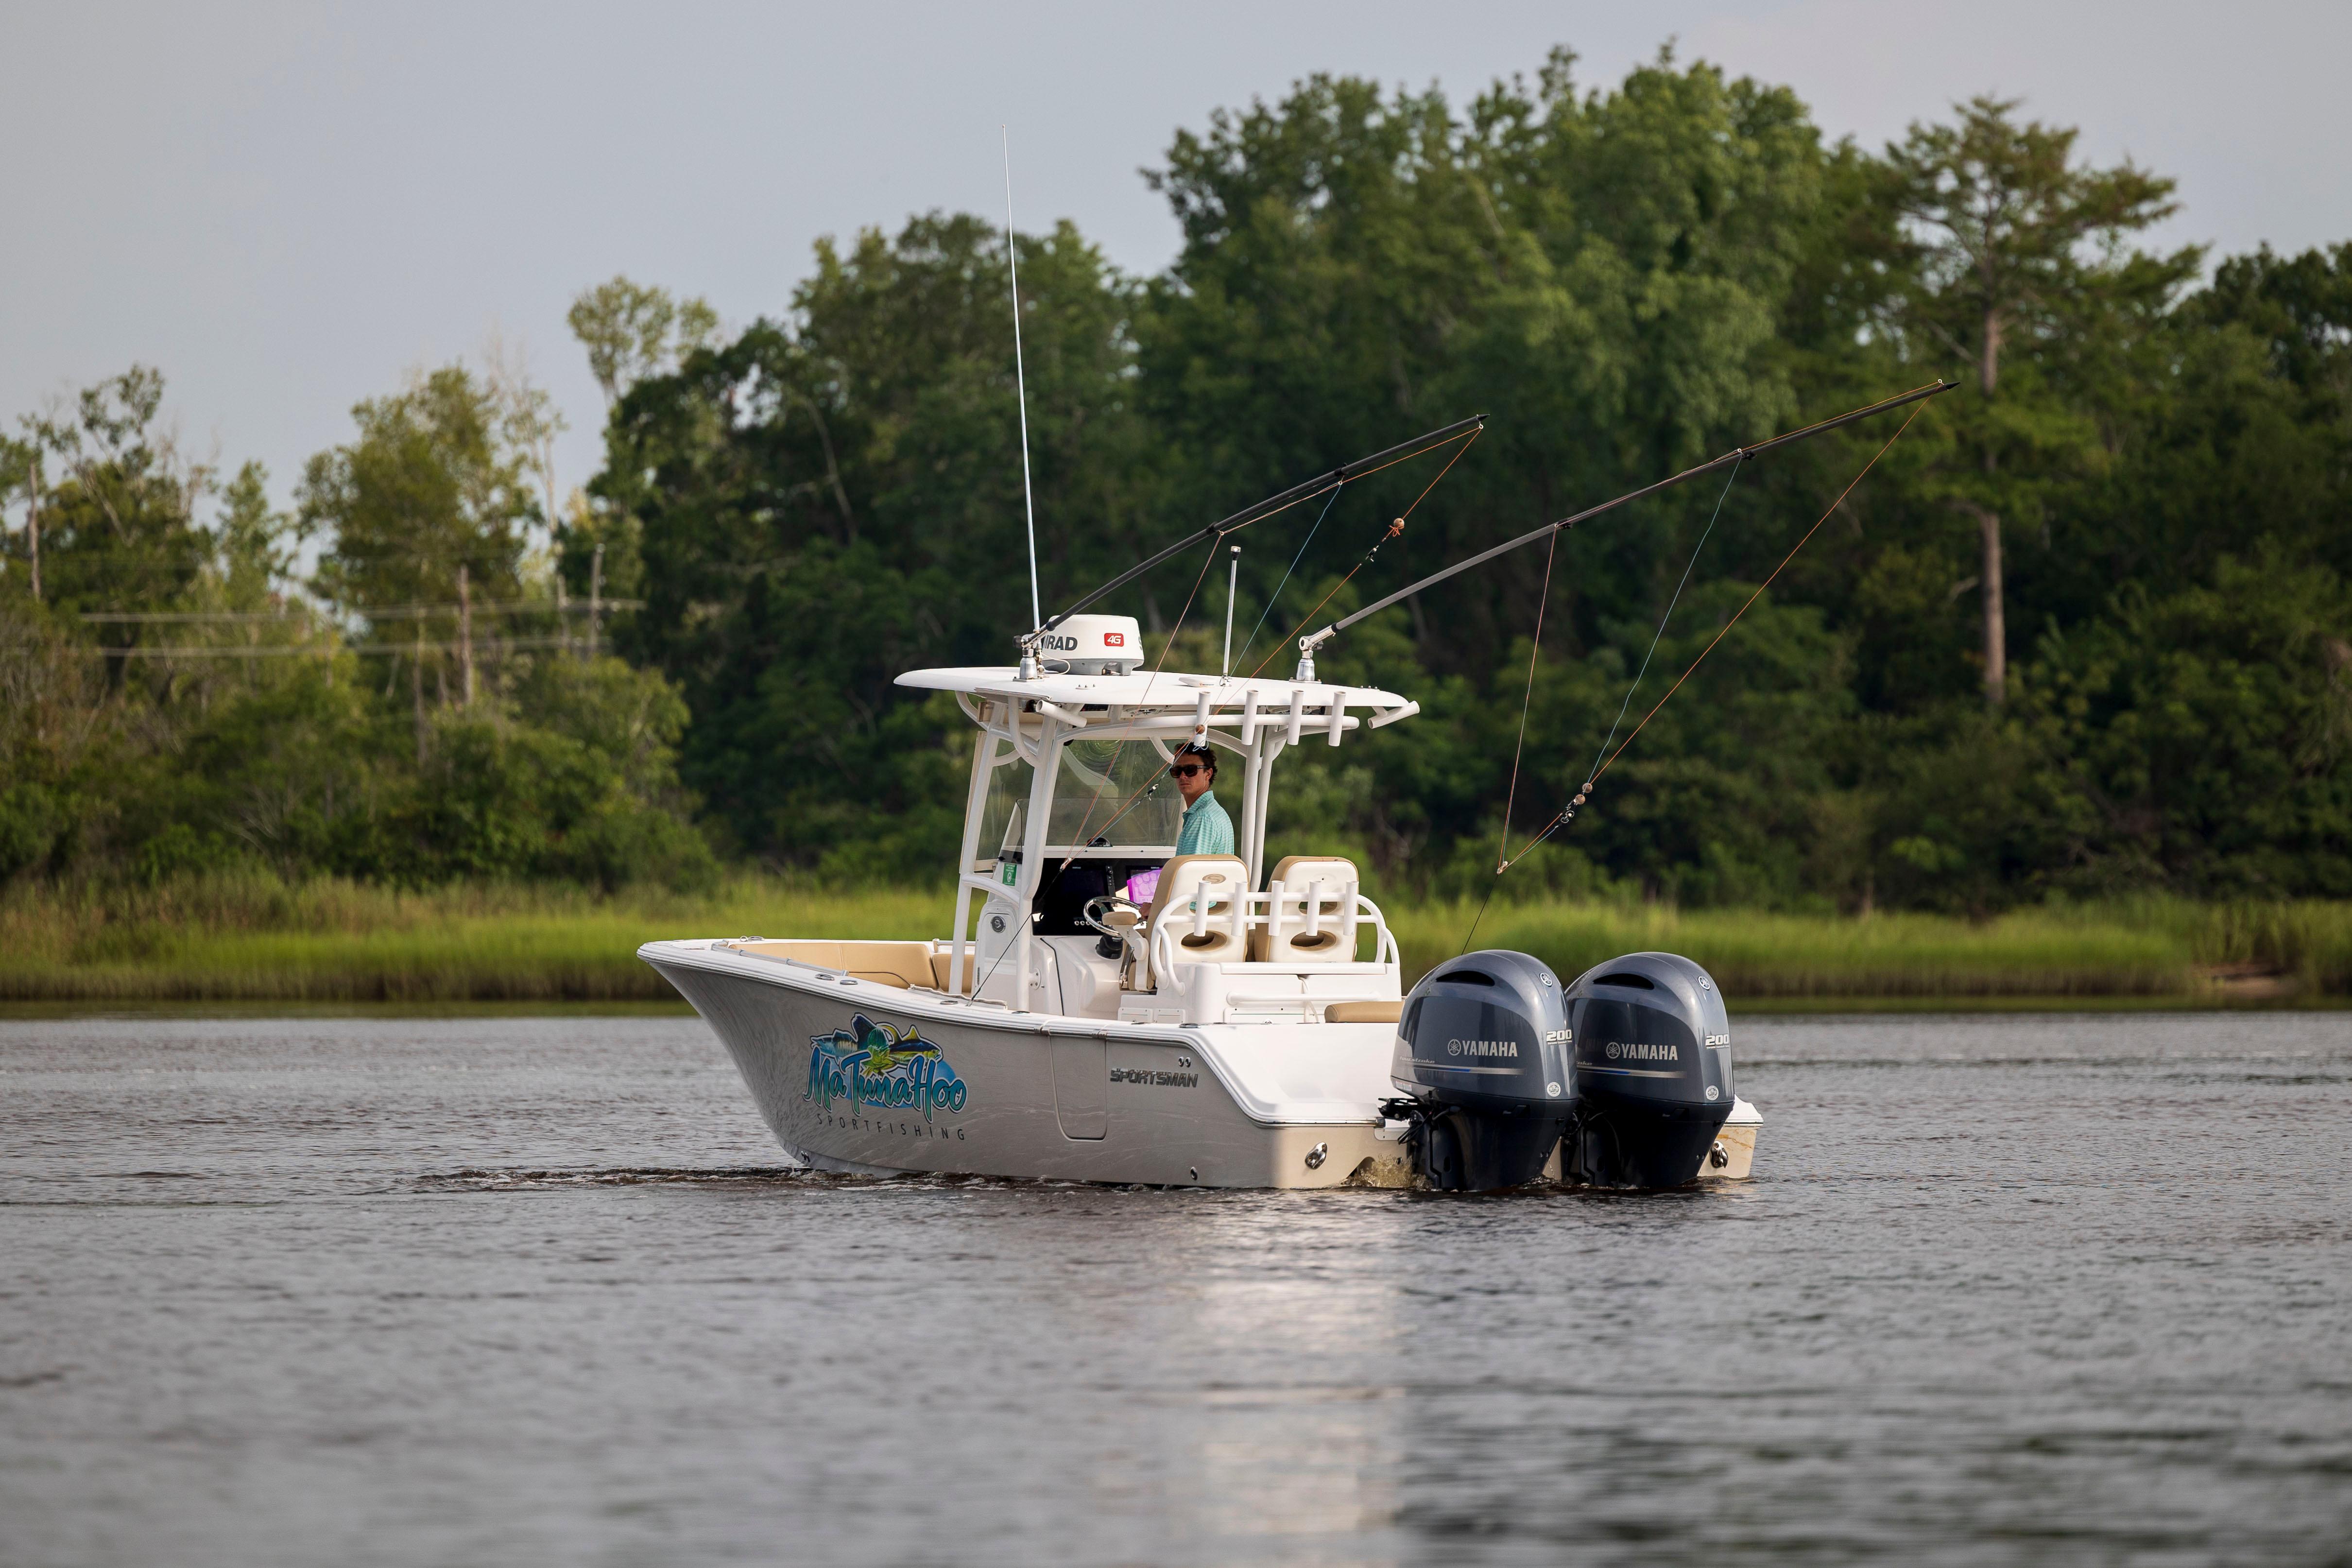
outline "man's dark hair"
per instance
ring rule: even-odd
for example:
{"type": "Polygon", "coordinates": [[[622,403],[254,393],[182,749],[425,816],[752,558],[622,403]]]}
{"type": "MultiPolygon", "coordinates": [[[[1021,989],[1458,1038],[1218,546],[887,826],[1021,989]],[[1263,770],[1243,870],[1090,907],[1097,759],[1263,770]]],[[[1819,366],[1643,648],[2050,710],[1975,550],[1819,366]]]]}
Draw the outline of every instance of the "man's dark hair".
{"type": "Polygon", "coordinates": [[[1213,777],[1217,770],[1216,761],[1212,750],[1207,744],[1200,742],[1189,742],[1176,750],[1174,755],[1179,758],[1190,755],[1197,757],[1204,766],[1206,773],[1213,777]]]}

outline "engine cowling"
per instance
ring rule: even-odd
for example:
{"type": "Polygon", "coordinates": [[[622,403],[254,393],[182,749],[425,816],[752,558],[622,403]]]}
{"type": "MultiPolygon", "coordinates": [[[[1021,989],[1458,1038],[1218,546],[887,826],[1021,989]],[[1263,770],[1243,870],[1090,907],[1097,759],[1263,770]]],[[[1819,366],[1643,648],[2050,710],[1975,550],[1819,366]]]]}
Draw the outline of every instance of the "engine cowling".
{"type": "Polygon", "coordinates": [[[1574,1036],[1575,1107],[1562,1150],[1563,1178],[1604,1186],[1669,1187],[1696,1179],[1735,1102],[1728,1020],[1719,990],[1700,964],[1676,954],[1643,952],[1620,957],[1589,970],[1567,988],[1568,1012],[1574,1036]]]}
{"type": "Polygon", "coordinates": [[[1406,1097],[1417,1172],[1428,1185],[1446,1190],[1484,1190],[1524,1184],[1540,1175],[1558,1149],[1561,1177],[1573,1183],[1616,1187],[1674,1187],[1696,1180],[1734,1102],[1727,1019],[1719,992],[1701,966],[1676,954],[1635,952],[1597,966],[1566,987],[1542,962],[1524,953],[1489,949],[1441,964],[1414,987],[1401,1014],[1391,1079],[1406,1097]]]}
{"type": "Polygon", "coordinates": [[[1480,1190],[1525,1184],[1541,1174],[1566,1123],[1571,1089],[1572,1043],[1562,985],[1549,966],[1525,953],[1491,949],[1462,956],[1433,970],[1417,984],[1402,1010],[1391,1079],[1414,1104],[1415,1162],[1428,1184],[1446,1190],[1480,1190]]]}

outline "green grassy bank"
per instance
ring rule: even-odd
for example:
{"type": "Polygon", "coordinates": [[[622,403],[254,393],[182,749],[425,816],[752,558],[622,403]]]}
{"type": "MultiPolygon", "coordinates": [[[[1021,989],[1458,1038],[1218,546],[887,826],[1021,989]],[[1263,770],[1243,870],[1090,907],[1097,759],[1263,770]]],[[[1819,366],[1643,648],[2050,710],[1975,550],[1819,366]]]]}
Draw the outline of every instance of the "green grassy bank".
{"type": "MultiPolygon", "coordinates": [[[[562,889],[476,885],[409,894],[326,880],[291,888],[267,879],[200,879],[150,890],[15,891],[0,900],[0,1002],[19,1003],[408,1002],[608,1003],[667,1000],[671,993],[633,954],[639,942],[668,935],[739,935],[910,938],[945,933],[950,895],[919,889],[846,892],[765,878],[743,878],[706,900],[639,893],[605,900],[562,889]]],[[[2323,1003],[2352,994],[2352,904],[2208,905],[2149,900],[2021,911],[1984,922],[1909,913],[1855,919],[1605,904],[1496,904],[1477,930],[1478,945],[1525,949],[1568,975],[1624,951],[1661,948],[1686,953],[1709,967],[1732,998],[1761,1003],[2115,1001],[2323,1003]]],[[[1388,911],[1412,976],[1456,952],[1472,920],[1468,905],[1391,906],[1388,911]]]]}

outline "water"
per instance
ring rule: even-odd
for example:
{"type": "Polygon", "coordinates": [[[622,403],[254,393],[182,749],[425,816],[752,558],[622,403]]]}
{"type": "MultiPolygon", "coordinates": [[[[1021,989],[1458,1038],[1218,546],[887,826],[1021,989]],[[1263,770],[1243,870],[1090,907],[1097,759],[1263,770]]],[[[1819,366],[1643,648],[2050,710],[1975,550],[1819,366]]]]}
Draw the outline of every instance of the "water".
{"type": "Polygon", "coordinates": [[[2352,1018],[2308,1015],[1740,1020],[1741,1087],[1768,1117],[1754,1184],[1673,1197],[1209,1194],[827,1179],[786,1172],[717,1045],[692,1018],[14,1021],[0,1023],[0,1563],[926,1563],[2117,1562],[2344,1563],[2352,1548],[2352,1018]]]}

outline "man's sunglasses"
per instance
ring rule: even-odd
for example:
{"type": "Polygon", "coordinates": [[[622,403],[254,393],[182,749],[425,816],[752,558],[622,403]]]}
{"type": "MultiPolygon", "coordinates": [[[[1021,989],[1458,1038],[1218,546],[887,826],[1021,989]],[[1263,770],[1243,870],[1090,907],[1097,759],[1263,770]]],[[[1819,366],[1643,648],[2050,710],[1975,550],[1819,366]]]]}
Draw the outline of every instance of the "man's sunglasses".
{"type": "Polygon", "coordinates": [[[1199,763],[1186,763],[1171,766],[1169,771],[1171,775],[1177,778],[1188,778],[1210,771],[1199,763]]]}

